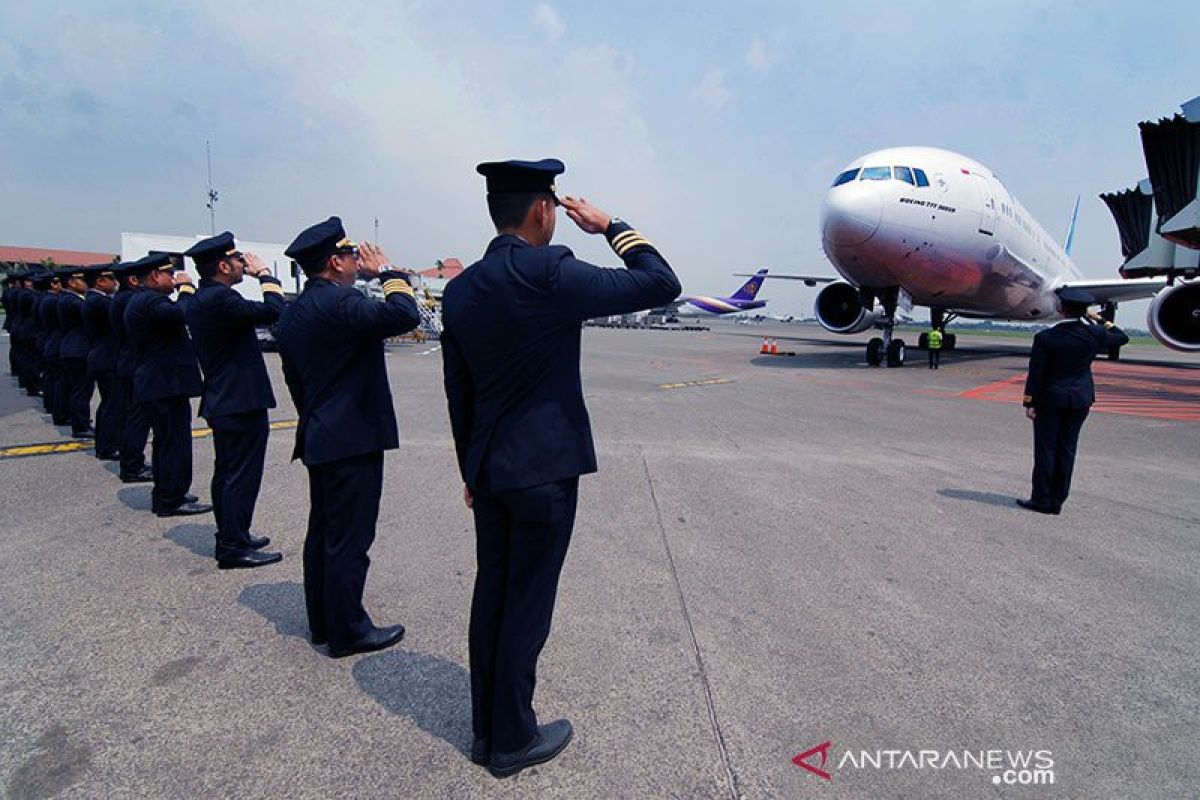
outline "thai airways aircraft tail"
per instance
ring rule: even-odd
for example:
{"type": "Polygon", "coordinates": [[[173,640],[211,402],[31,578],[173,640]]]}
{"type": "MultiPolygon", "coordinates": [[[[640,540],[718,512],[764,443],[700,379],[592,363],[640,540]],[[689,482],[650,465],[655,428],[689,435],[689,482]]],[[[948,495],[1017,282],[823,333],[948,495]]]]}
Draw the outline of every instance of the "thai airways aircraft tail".
{"type": "Polygon", "coordinates": [[[731,296],[730,300],[741,301],[753,301],[755,298],[763,282],[763,278],[767,273],[768,269],[760,269],[731,296]]]}

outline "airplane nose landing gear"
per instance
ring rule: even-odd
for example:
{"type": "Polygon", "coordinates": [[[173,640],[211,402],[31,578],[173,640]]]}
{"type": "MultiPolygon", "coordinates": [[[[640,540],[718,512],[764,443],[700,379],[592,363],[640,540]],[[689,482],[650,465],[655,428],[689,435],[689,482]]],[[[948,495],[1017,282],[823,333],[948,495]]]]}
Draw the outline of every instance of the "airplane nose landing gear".
{"type": "Polygon", "coordinates": [[[877,366],[886,361],[886,367],[900,367],[904,365],[906,357],[906,345],[903,340],[893,338],[895,318],[899,295],[899,287],[890,287],[880,291],[879,298],[884,310],[884,316],[876,325],[882,330],[882,337],[873,337],[867,345],[866,359],[869,366],[877,366]]]}

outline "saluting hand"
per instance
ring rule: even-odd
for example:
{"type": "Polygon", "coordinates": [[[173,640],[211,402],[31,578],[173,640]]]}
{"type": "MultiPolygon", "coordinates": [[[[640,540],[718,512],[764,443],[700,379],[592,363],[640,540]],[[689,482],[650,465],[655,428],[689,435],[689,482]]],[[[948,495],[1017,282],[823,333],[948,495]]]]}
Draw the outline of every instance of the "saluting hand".
{"type": "Polygon", "coordinates": [[[244,256],[246,264],[245,272],[255,278],[262,276],[269,273],[269,271],[264,262],[260,257],[255,254],[246,252],[244,256]]]}
{"type": "Polygon", "coordinates": [[[1028,419],[1032,420],[1036,419],[1037,414],[1035,408],[1031,406],[1025,409],[1025,413],[1028,419]]]}
{"type": "Polygon", "coordinates": [[[391,266],[388,258],[381,248],[370,242],[363,242],[359,247],[359,271],[362,276],[369,279],[377,277],[383,270],[391,266]]]}
{"type": "Polygon", "coordinates": [[[565,209],[568,216],[583,231],[590,234],[604,233],[611,222],[611,215],[590,204],[585,198],[574,198],[566,195],[560,201],[565,209]]]}

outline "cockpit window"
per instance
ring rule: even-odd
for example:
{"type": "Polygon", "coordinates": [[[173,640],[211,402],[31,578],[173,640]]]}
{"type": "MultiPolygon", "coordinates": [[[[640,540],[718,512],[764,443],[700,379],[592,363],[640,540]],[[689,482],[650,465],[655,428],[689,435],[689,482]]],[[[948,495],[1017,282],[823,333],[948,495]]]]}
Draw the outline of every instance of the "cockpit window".
{"type": "Polygon", "coordinates": [[[831,186],[836,187],[855,180],[859,172],[858,167],[853,169],[844,171],[843,173],[839,174],[831,186]]]}
{"type": "Polygon", "coordinates": [[[921,169],[915,168],[912,170],[916,180],[916,185],[919,187],[926,187],[930,185],[926,173],[921,169]]]}
{"type": "Polygon", "coordinates": [[[895,166],[893,169],[895,178],[913,185],[914,183],[912,172],[907,166],[895,166]]]}
{"type": "Polygon", "coordinates": [[[887,166],[881,167],[867,167],[862,170],[862,180],[888,180],[892,178],[891,167],[887,166]]]}

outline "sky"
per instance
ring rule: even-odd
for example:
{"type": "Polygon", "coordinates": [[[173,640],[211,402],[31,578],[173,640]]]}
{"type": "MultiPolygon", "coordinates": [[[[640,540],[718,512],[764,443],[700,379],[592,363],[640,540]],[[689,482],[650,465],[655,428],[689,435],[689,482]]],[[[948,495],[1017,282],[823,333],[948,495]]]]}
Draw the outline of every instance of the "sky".
{"type": "MultiPolygon", "coordinates": [[[[629,221],[659,246],[690,293],[732,293],[739,281],[730,274],[764,268],[834,274],[821,249],[818,215],[823,194],[840,167],[867,151],[897,145],[930,145],[959,151],[989,166],[1053,236],[1064,236],[1076,195],[1083,196],[1073,256],[1087,277],[1112,277],[1121,261],[1117,231],[1098,194],[1131,186],[1146,174],[1136,122],[1170,115],[1200,91],[1200,6],[1193,2],[885,2],[596,3],[554,2],[371,2],[94,0],[90,2],[6,3],[0,17],[0,243],[118,252],[121,231],[190,235],[209,232],[205,143],[211,141],[217,225],[247,240],[287,243],[306,226],[337,213],[355,239],[370,239],[378,217],[381,244],[395,262],[420,269],[450,255],[472,263],[493,236],[475,163],[496,159],[558,157],[568,165],[558,187],[629,221]]],[[[617,263],[601,238],[583,235],[562,215],[556,239],[595,264],[617,263]]],[[[777,313],[810,313],[812,289],[770,283],[763,292],[777,313]]]]}

